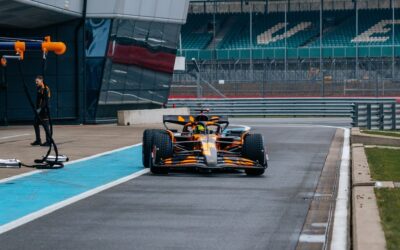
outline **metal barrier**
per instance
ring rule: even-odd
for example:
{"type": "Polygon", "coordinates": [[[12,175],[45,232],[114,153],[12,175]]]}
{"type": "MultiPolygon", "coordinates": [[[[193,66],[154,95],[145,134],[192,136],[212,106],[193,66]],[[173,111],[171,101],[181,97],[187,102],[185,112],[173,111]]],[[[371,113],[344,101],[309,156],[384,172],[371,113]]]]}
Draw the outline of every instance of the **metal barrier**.
{"type": "Polygon", "coordinates": [[[173,106],[178,107],[186,107],[190,108],[192,114],[196,114],[196,109],[201,108],[210,108],[210,115],[227,115],[232,117],[241,116],[311,116],[352,117],[354,110],[354,104],[363,103],[369,103],[374,104],[379,103],[389,105],[396,103],[396,99],[392,98],[311,98],[253,98],[233,99],[228,98],[224,99],[170,99],[168,103],[169,107],[173,106]]]}
{"type": "Polygon", "coordinates": [[[383,130],[393,130],[400,129],[400,104],[398,104],[394,103],[354,103],[352,113],[352,126],[364,128],[368,129],[383,130]]]}
{"type": "Polygon", "coordinates": [[[370,97],[400,96],[400,56],[393,58],[389,57],[371,58],[345,58],[299,59],[277,60],[279,59],[251,60],[202,60],[195,63],[191,60],[186,60],[186,67],[189,71],[181,72],[175,71],[171,88],[171,95],[178,98],[194,97],[219,97],[215,89],[231,98],[252,97],[264,98],[305,97],[315,97],[350,98],[355,96],[370,97]],[[197,65],[199,69],[199,73],[192,72],[197,65]],[[201,92],[199,96],[199,88],[201,92]]]}
{"type": "Polygon", "coordinates": [[[291,59],[318,58],[322,55],[322,58],[346,58],[365,57],[369,58],[374,57],[385,57],[400,56],[400,48],[398,45],[394,46],[388,45],[375,46],[371,45],[372,46],[359,46],[358,49],[353,46],[342,46],[324,47],[321,49],[318,47],[310,47],[288,48],[283,47],[267,48],[251,48],[225,49],[182,49],[182,56],[185,56],[189,60],[193,58],[197,60],[211,60],[209,59],[223,60],[254,59],[284,59],[286,57],[291,59]]]}

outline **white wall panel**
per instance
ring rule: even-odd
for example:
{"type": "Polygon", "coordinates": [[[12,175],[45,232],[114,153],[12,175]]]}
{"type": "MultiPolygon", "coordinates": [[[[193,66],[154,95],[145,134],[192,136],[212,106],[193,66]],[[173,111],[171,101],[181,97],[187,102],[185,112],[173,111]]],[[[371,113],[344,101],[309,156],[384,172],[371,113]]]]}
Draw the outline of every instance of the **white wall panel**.
{"type": "Polygon", "coordinates": [[[162,18],[167,18],[169,17],[172,10],[171,10],[173,6],[174,5],[173,0],[164,0],[165,4],[161,5],[156,5],[155,10],[155,16],[162,18]]]}
{"type": "Polygon", "coordinates": [[[87,17],[107,17],[111,18],[115,17],[120,18],[126,18],[140,20],[150,20],[163,22],[184,23],[185,24],[189,5],[189,0],[88,0],[87,13],[87,17]]]}
{"type": "Polygon", "coordinates": [[[72,15],[80,15],[82,12],[83,4],[83,0],[14,0],[14,1],[41,8],[59,12],[62,13],[72,15]]]}

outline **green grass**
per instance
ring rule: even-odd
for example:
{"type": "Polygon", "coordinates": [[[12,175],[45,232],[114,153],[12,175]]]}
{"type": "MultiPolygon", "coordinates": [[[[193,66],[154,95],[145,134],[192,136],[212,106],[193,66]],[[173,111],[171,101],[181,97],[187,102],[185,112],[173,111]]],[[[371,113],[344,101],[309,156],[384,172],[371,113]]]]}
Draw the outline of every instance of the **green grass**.
{"type": "Polygon", "coordinates": [[[400,206],[400,189],[375,189],[375,193],[377,198],[378,205],[384,231],[387,244],[387,250],[396,250],[400,249],[400,212],[399,214],[400,206]]]}
{"type": "Polygon", "coordinates": [[[400,137],[400,131],[380,131],[366,130],[362,130],[361,132],[366,134],[377,135],[385,136],[400,137]]]}
{"type": "Polygon", "coordinates": [[[371,173],[371,175],[374,180],[385,181],[395,181],[400,182],[400,150],[396,149],[374,148],[365,148],[371,173]]]}

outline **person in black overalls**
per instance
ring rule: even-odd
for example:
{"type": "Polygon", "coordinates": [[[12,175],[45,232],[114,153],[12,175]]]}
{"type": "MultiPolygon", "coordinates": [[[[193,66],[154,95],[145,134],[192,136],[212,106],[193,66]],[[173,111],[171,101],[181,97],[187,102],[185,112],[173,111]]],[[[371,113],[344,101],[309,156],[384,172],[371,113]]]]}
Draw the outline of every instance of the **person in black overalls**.
{"type": "MultiPolygon", "coordinates": [[[[39,75],[38,75],[35,80],[36,85],[37,89],[36,107],[36,111],[38,115],[43,122],[42,126],[43,124],[44,129],[50,132],[49,127],[49,108],[48,110],[49,99],[51,95],[50,90],[48,86],[44,84],[43,80],[43,76],[39,75]]],[[[39,119],[36,115],[34,121],[34,131],[35,129],[36,140],[30,145],[35,146],[39,145],[42,146],[49,146],[50,144],[50,140],[46,133],[46,142],[42,144],[41,140],[40,131],[40,124],[41,124],[39,119]]]]}

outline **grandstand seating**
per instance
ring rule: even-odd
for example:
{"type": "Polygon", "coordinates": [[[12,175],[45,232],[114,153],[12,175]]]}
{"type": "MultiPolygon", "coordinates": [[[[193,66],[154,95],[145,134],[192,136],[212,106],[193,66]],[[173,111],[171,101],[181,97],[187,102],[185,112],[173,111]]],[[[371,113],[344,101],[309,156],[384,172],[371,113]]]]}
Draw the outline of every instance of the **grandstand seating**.
{"type": "MultiPolygon", "coordinates": [[[[392,15],[391,10],[360,10],[359,15],[359,35],[356,40],[356,19],[355,15],[351,15],[343,22],[330,31],[325,33],[324,34],[322,42],[323,46],[327,47],[332,46],[355,46],[357,41],[359,46],[373,46],[392,45],[392,40],[391,23],[392,15]]],[[[400,30],[397,24],[395,27],[395,34],[398,34],[395,38],[395,44],[399,44],[399,40],[400,30]]],[[[319,40],[318,40],[310,46],[319,46],[319,40]]]]}
{"type": "MultiPolygon", "coordinates": [[[[284,15],[281,13],[273,13],[268,15],[255,15],[253,19],[253,48],[274,47],[285,47],[285,28],[284,15]]],[[[288,15],[288,24],[286,28],[287,46],[295,48],[300,46],[309,39],[318,34],[319,26],[318,13],[313,11],[311,15],[304,12],[293,12],[288,15]]],[[[222,49],[250,48],[250,34],[249,23],[250,23],[248,15],[242,15],[240,19],[241,25],[236,27],[229,32],[228,36],[217,46],[222,49]]]]}
{"type": "MultiPolygon", "coordinates": [[[[181,31],[182,37],[182,45],[184,49],[202,49],[206,48],[208,44],[209,44],[213,37],[212,29],[209,29],[209,25],[212,25],[213,19],[213,15],[209,14],[198,14],[194,15],[190,15],[187,23],[183,26],[181,31]]],[[[216,23],[222,24],[227,16],[226,14],[221,14],[216,16],[216,23]]]]}
{"type": "MultiPolygon", "coordinates": [[[[236,50],[245,50],[251,48],[255,50],[264,50],[263,55],[268,54],[265,50],[286,48],[290,50],[296,49],[300,51],[292,54],[296,56],[305,54],[309,56],[319,56],[319,52],[315,49],[320,47],[320,34],[319,11],[311,11],[307,12],[288,12],[286,34],[285,27],[284,12],[264,14],[258,13],[253,13],[252,40],[252,45],[250,39],[250,19],[248,13],[232,14],[217,14],[216,18],[221,26],[230,17],[235,19],[234,24],[216,44],[217,53],[236,50]]],[[[392,11],[388,9],[370,9],[368,10],[359,10],[359,33],[356,37],[356,18],[354,10],[332,10],[323,12],[323,30],[322,47],[330,49],[329,56],[337,52],[343,56],[354,56],[356,46],[369,48],[365,55],[370,57],[370,48],[378,49],[377,56],[385,54],[391,55],[391,51],[384,48],[392,45],[392,11]]],[[[189,14],[187,23],[182,28],[183,49],[204,50],[199,55],[211,56],[205,50],[213,39],[212,31],[207,30],[213,18],[212,14],[189,14]]],[[[394,44],[400,46],[400,19],[395,19],[394,44]]],[[[395,16],[399,16],[400,12],[396,9],[395,16]]],[[[236,53],[247,56],[251,53],[236,53]]]]}
{"type": "Polygon", "coordinates": [[[209,42],[212,38],[212,34],[209,33],[206,26],[208,21],[208,15],[202,14],[192,15],[189,22],[183,26],[181,31],[182,39],[182,44],[183,48],[188,49],[203,49],[209,42]]]}

